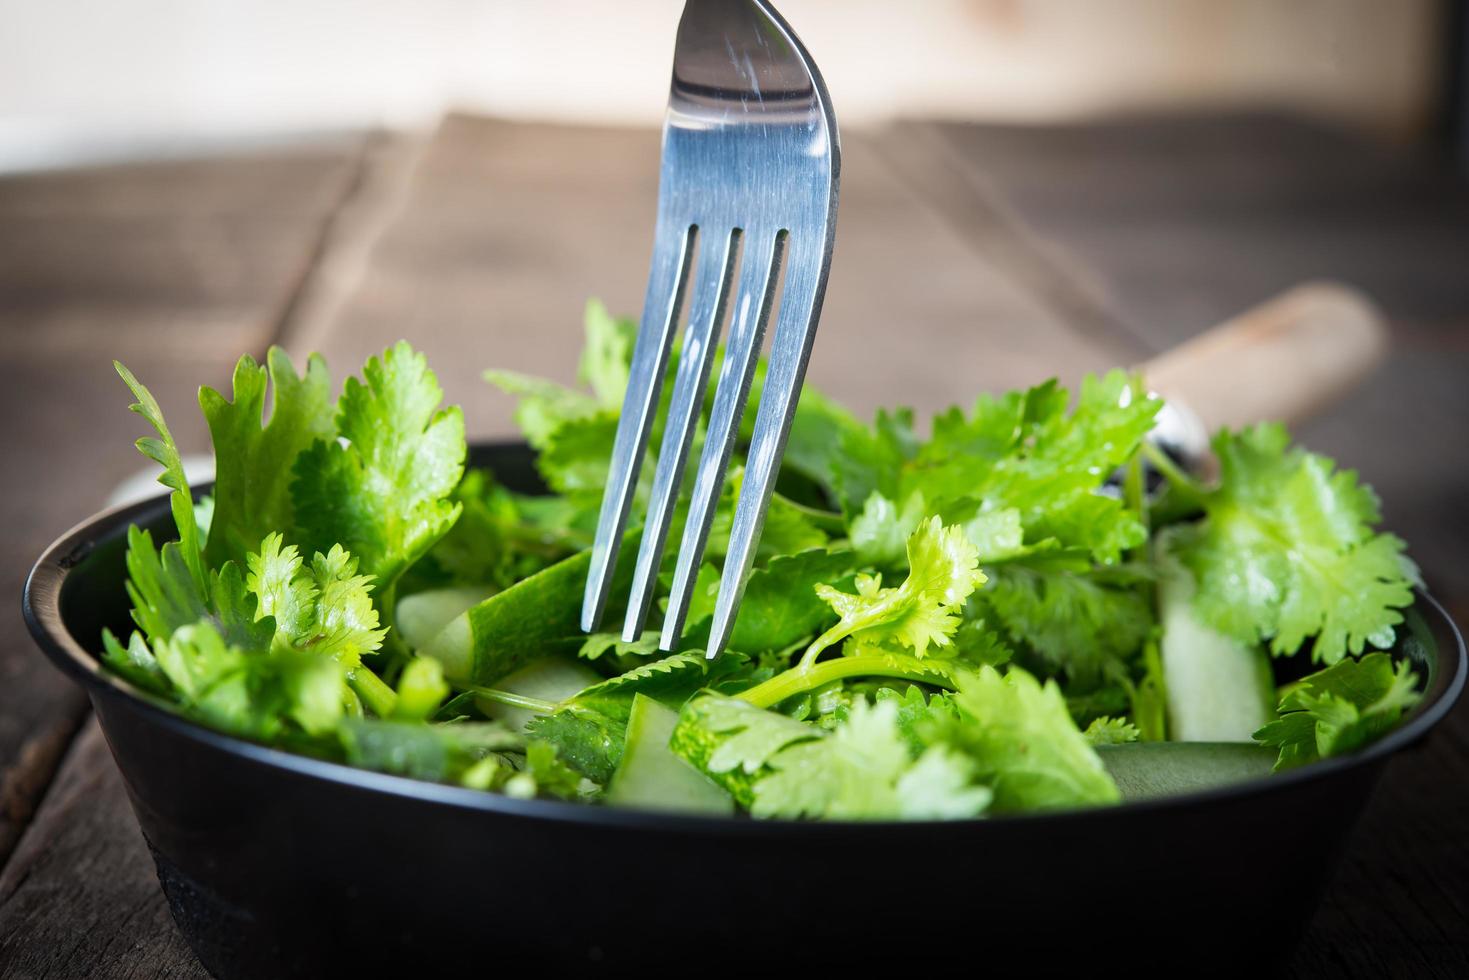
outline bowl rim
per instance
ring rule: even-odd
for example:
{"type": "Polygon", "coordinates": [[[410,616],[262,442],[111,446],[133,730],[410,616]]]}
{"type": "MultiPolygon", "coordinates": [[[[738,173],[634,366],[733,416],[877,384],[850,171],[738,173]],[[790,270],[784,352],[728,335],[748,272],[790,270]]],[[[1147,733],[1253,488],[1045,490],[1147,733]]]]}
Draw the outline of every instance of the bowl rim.
{"type": "MultiPolygon", "coordinates": [[[[1004,825],[1051,826],[1184,809],[1286,791],[1371,765],[1421,741],[1442,720],[1461,695],[1469,672],[1469,658],[1462,633],[1441,605],[1422,588],[1414,587],[1415,603],[1406,609],[1435,620],[1452,643],[1442,644],[1436,654],[1440,677],[1452,666],[1452,673],[1434,696],[1419,703],[1408,720],[1386,736],[1350,755],[1320,761],[1285,772],[1204,790],[1097,807],[931,821],[825,821],[753,820],[738,816],[713,816],[644,809],[606,807],[568,801],[514,798],[496,793],[361,769],[346,764],[288,752],[211,729],[174,712],[168,704],[109,671],[67,630],[59,602],[68,575],[101,541],[114,537],[144,517],[161,517],[168,505],[167,492],[144,500],[102,510],[72,527],[46,548],[27,575],[22,594],[22,614],[34,641],[58,669],[78,683],[90,697],[117,700],[175,734],[251,763],[356,790],[389,795],[406,800],[511,817],[681,833],[756,834],[828,834],[856,829],[874,834],[966,826],[1004,825]]],[[[472,442],[471,454],[481,456],[498,451],[525,451],[523,442],[472,442]]]]}

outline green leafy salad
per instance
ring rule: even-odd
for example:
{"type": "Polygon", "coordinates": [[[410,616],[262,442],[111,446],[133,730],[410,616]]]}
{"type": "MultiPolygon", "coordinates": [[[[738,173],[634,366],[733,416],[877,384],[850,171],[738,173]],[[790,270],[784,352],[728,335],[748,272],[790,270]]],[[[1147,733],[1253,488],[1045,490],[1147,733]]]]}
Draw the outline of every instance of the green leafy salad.
{"type": "MultiPolygon", "coordinates": [[[[1103,805],[1250,778],[1355,750],[1395,726],[1420,696],[1420,677],[1390,652],[1417,576],[1398,537],[1379,532],[1376,496],[1350,472],[1293,445],[1279,424],[1216,435],[1217,480],[1196,480],[1145,440],[1161,403],[1122,370],[1085,380],[1075,397],[1052,381],[942,412],[921,428],[907,409],[880,412],[869,425],[807,386],[728,651],[712,662],[703,655],[741,466],[733,461],[679,647],[660,652],[655,631],[627,643],[616,633],[581,634],[576,624],[635,328],[589,304],[579,388],[496,370],[486,380],[520,399],[516,415],[547,493],[468,465],[463,421],[421,356],[403,342],[370,359],[336,396],[324,361],[314,355],[298,368],[280,349],[238,362],[231,397],[206,387],[199,394],[217,458],[213,492],[195,500],[159,404],[125,367],[117,368],[155,432],[137,446],[163,468],[177,540],[131,528],[126,561],[135,632],[103,635],[105,665],[131,684],[205,726],[260,743],[374,770],[506,794],[608,805],[785,819],[948,819],[1103,805]]],[[[637,548],[635,535],[621,549],[624,584],[637,548]]]]}

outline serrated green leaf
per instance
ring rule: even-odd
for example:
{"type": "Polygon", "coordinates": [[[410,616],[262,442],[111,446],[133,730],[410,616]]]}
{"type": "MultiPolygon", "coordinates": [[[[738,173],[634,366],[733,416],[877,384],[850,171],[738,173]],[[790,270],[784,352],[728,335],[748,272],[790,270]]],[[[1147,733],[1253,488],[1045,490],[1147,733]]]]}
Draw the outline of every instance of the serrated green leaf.
{"type": "Polygon", "coordinates": [[[814,636],[832,623],[836,616],[816,592],[816,586],[829,583],[843,584],[860,564],[853,552],[818,549],[772,559],[763,567],[753,572],[748,580],[729,645],[733,649],[752,654],[782,649],[805,638],[814,636]]]}
{"type": "Polygon", "coordinates": [[[1291,655],[1313,636],[1312,657],[1328,665],[1371,646],[1389,646],[1402,608],[1412,603],[1411,581],[1402,560],[1403,541],[1391,535],[1373,533],[1379,517],[1375,496],[1349,471],[1337,471],[1330,459],[1292,448],[1284,426],[1255,426],[1239,433],[1221,432],[1213,444],[1223,473],[1219,487],[1204,500],[1206,518],[1195,532],[1178,535],[1177,554],[1198,579],[1196,606],[1205,623],[1245,643],[1267,642],[1276,656],[1291,655]]]}
{"type": "Polygon", "coordinates": [[[838,623],[821,636],[807,653],[807,657],[849,636],[860,646],[877,647],[887,644],[910,648],[916,657],[923,657],[931,647],[947,647],[959,623],[964,603],[985,578],[978,566],[978,552],[958,526],[944,527],[936,516],[921,524],[908,540],[909,577],[898,587],[884,589],[878,576],[858,575],[855,594],[843,592],[824,583],[817,586],[817,593],[838,615],[838,623]]]}
{"type": "Polygon", "coordinates": [[[1406,660],[1395,664],[1387,653],[1371,653],[1359,659],[1346,658],[1295,683],[1280,704],[1281,717],[1253,734],[1256,741],[1279,750],[1276,771],[1355,751],[1396,727],[1404,713],[1420,700],[1417,675],[1406,660]]]}
{"type": "Polygon", "coordinates": [[[212,516],[205,555],[214,568],[229,560],[240,560],[268,534],[294,528],[296,524],[290,486],[292,469],[298,455],[319,440],[330,440],[336,435],[329,379],[325,362],[316,354],[308,358],[304,375],[298,377],[288,356],[280,347],[270,347],[264,367],[246,355],[237,363],[233,377],[233,402],[211,387],[200,388],[199,402],[211,434],[216,466],[212,516]]]}
{"type": "Polygon", "coordinates": [[[1004,675],[986,666],[975,673],[962,675],[952,701],[959,710],[959,720],[934,726],[928,737],[960,750],[974,762],[979,779],[993,788],[996,811],[1015,812],[1111,803],[1119,800],[1119,793],[1087,738],[1078,730],[1055,681],[1040,682],[1029,673],[1013,667],[1004,675]]]}
{"type": "Polygon", "coordinates": [[[325,554],[338,543],[359,560],[363,572],[373,576],[380,590],[390,589],[400,574],[423,554],[451,527],[461,511],[449,498],[463,472],[465,446],[462,416],[457,406],[439,411],[442,393],[423,357],[401,342],[365,364],[362,381],[349,378],[337,406],[337,432],[347,442],[319,441],[297,457],[292,495],[304,546],[325,554]]]}
{"type": "Polygon", "coordinates": [[[171,490],[170,504],[179,539],[179,555],[198,592],[203,594],[208,588],[203,557],[203,544],[194,513],[194,504],[178,448],[166,423],[160,406],[149,390],[120,362],[113,361],[114,368],[138,401],[128,407],[141,416],[158,432],[158,438],[147,437],[137,440],[135,445],[141,453],[164,468],[158,482],[171,490]]]}

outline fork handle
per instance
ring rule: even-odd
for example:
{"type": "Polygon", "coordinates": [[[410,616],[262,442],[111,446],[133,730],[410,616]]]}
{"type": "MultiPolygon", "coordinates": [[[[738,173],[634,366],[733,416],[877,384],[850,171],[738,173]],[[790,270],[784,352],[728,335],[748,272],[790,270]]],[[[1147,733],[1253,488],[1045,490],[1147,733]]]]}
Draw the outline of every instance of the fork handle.
{"type": "Polygon", "coordinates": [[[1359,290],[1337,282],[1321,281],[1302,284],[1140,365],[1149,387],[1168,400],[1177,400],[1201,420],[1210,432],[1222,426],[1235,428],[1269,419],[1292,424],[1301,422],[1344,397],[1385,359],[1390,346],[1385,317],[1375,303],[1359,290]]]}

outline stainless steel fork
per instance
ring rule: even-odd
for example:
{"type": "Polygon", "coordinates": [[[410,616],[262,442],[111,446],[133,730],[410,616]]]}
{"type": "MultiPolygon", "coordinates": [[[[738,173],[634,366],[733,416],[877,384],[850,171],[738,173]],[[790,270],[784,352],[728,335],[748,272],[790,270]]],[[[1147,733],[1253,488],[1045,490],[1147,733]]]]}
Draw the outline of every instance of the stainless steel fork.
{"type": "Polygon", "coordinates": [[[649,281],[592,554],[582,613],[582,628],[590,633],[601,625],[686,294],[689,312],[624,622],[623,637],[635,640],[645,623],[725,316],[732,306],[730,331],[691,497],[661,635],[660,648],[671,651],[680,637],[772,310],[776,320],[768,368],[734,516],[707,649],[712,660],[728,642],[780,463],[813,343],[831,260],[840,165],[837,129],[826,87],[810,56],[785,21],[766,0],[688,0],[679,26],[663,139],[657,224],[649,281]]]}

